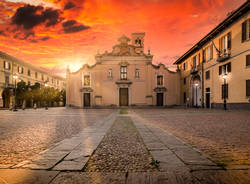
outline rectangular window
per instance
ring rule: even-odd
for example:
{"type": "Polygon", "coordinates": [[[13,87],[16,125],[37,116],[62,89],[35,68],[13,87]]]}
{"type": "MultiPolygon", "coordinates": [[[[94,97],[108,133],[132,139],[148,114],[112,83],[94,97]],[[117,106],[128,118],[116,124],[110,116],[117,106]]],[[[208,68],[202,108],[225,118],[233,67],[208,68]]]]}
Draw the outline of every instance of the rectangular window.
{"type": "Polygon", "coordinates": [[[127,80],[127,66],[121,66],[120,71],[120,79],[123,80],[127,80]]]}
{"type": "Polygon", "coordinates": [[[44,75],[42,73],[41,78],[43,81],[44,79],[44,75]]]}
{"type": "Polygon", "coordinates": [[[231,32],[228,33],[219,39],[219,50],[222,56],[223,55],[224,55],[228,53],[228,50],[232,49],[231,48],[231,32]]]}
{"type": "Polygon", "coordinates": [[[221,92],[222,90],[222,99],[226,98],[227,100],[228,98],[228,84],[223,84],[222,87],[221,92]]]}
{"type": "Polygon", "coordinates": [[[213,59],[213,45],[208,46],[207,48],[205,48],[203,52],[204,58],[205,61],[209,61],[209,60],[213,59]]]}
{"type": "Polygon", "coordinates": [[[47,75],[47,82],[49,82],[49,77],[47,75]]]}
{"type": "Polygon", "coordinates": [[[139,69],[135,69],[135,78],[140,78],[140,74],[139,69]]]}
{"type": "Polygon", "coordinates": [[[112,78],[113,77],[112,70],[113,69],[109,69],[108,72],[108,78],[112,78]]]}
{"type": "Polygon", "coordinates": [[[32,85],[31,84],[30,80],[29,82],[28,80],[28,86],[32,85]]]}
{"type": "Polygon", "coordinates": [[[90,86],[90,75],[84,75],[84,86],[90,86]]]}
{"type": "Polygon", "coordinates": [[[184,86],[186,83],[186,78],[184,78],[184,86]]]}
{"type": "Polygon", "coordinates": [[[157,86],[163,86],[163,76],[161,75],[157,75],[157,86]]]}
{"type": "Polygon", "coordinates": [[[28,68],[27,75],[30,76],[31,76],[30,68],[29,70],[28,68]]]}
{"type": "Polygon", "coordinates": [[[250,79],[248,80],[246,80],[246,96],[250,97],[250,79]]]}
{"type": "Polygon", "coordinates": [[[196,59],[197,56],[194,56],[193,59],[193,68],[196,68],[196,63],[197,65],[196,61],[197,57],[196,59]]]}
{"type": "Polygon", "coordinates": [[[54,79],[52,77],[52,85],[54,83],[54,79]]]}
{"type": "Polygon", "coordinates": [[[206,80],[209,80],[210,78],[210,70],[209,70],[205,72],[205,76],[206,80]]]}
{"type": "Polygon", "coordinates": [[[242,23],[242,42],[246,41],[250,39],[250,19],[247,20],[242,23]]]}
{"type": "Polygon", "coordinates": [[[10,63],[6,61],[4,61],[4,69],[10,70],[11,68],[10,63]]]}
{"type": "Polygon", "coordinates": [[[186,63],[184,63],[183,66],[183,70],[186,70],[186,63]]]}
{"type": "Polygon", "coordinates": [[[250,66],[250,54],[248,55],[246,55],[246,66],[250,66]]]}
{"type": "Polygon", "coordinates": [[[23,73],[23,67],[19,66],[18,67],[18,73],[21,74],[23,73]]]}
{"type": "Polygon", "coordinates": [[[35,73],[35,78],[39,77],[38,76],[38,73],[36,71],[35,73]]]}
{"type": "Polygon", "coordinates": [[[221,66],[219,66],[219,75],[227,73],[230,73],[231,71],[231,62],[228,63],[221,66]]]}

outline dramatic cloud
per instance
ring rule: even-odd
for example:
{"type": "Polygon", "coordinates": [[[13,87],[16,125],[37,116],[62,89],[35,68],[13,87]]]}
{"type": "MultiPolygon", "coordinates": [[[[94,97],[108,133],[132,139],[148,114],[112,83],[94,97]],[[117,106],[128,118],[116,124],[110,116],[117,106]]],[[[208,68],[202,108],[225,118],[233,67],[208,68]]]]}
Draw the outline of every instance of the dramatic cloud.
{"type": "Polygon", "coordinates": [[[65,33],[73,33],[85,30],[90,28],[91,27],[87,26],[81,24],[74,20],[69,20],[67,21],[62,23],[63,28],[65,33]],[[77,24],[79,25],[76,25],[77,24]]]}
{"type": "Polygon", "coordinates": [[[236,9],[247,0],[138,0],[0,0],[0,50],[35,65],[47,68],[61,68],[54,72],[63,73],[63,69],[72,64],[79,68],[83,64],[88,63],[92,64],[96,61],[94,57],[98,49],[101,54],[106,50],[110,52],[112,48],[117,42],[117,38],[124,34],[130,37],[132,32],[145,32],[145,53],[149,47],[154,57],[152,63],[161,62],[169,66],[179,57],[203,37],[224,19],[225,19],[228,13],[236,9]]]}
{"type": "Polygon", "coordinates": [[[73,2],[69,2],[64,6],[64,10],[67,10],[75,7],[75,4],[71,3],[73,2]]]}
{"type": "Polygon", "coordinates": [[[74,20],[69,20],[67,21],[62,24],[64,26],[62,27],[67,27],[75,25],[77,22],[74,20]]]}
{"type": "Polygon", "coordinates": [[[25,5],[27,6],[25,6],[18,8],[16,12],[12,18],[12,23],[17,25],[19,26],[23,26],[24,29],[32,29],[32,28],[41,24],[45,24],[46,27],[52,26],[58,24],[62,19],[61,17],[60,19],[60,14],[58,10],[54,10],[50,8],[45,9],[41,6],[25,5]]]}
{"type": "Polygon", "coordinates": [[[90,27],[82,25],[75,25],[77,26],[72,26],[64,27],[64,32],[67,33],[73,33],[85,30],[90,28],[90,27]]]}

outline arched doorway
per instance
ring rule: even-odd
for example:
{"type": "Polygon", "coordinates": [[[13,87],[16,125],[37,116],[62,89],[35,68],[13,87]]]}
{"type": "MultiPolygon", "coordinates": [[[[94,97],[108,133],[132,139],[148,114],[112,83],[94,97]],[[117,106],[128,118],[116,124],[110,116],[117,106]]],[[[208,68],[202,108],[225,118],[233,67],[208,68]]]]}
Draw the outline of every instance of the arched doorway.
{"type": "Polygon", "coordinates": [[[192,77],[190,83],[191,81],[190,85],[190,89],[191,105],[194,107],[201,107],[201,83],[201,79],[199,75],[196,75],[192,77]]]}

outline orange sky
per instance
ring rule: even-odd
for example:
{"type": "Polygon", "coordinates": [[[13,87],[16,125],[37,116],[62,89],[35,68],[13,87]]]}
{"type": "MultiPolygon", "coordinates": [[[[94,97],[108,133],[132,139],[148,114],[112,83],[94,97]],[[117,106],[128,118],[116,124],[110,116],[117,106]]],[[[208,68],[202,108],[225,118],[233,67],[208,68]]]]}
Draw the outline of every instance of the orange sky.
{"type": "Polygon", "coordinates": [[[132,32],[145,32],[145,50],[149,48],[154,56],[153,63],[161,62],[170,67],[174,61],[224,19],[226,18],[227,13],[237,8],[247,0],[0,0],[0,50],[25,61],[40,67],[46,68],[55,73],[64,76],[67,65],[74,69],[79,68],[82,64],[94,62],[94,56],[98,50],[102,53],[106,50],[111,51],[113,45],[117,44],[117,38],[125,33],[129,38],[132,32]]]}

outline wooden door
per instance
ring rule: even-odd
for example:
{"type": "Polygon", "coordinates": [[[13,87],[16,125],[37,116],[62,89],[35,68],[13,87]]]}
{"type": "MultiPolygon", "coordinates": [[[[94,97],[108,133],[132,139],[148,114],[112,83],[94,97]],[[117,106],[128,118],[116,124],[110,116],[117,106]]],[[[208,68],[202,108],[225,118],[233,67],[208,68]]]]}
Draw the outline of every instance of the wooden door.
{"type": "Polygon", "coordinates": [[[210,108],[210,88],[206,88],[206,108],[210,108]]]}
{"type": "Polygon", "coordinates": [[[84,107],[90,107],[90,93],[84,93],[84,103],[83,101],[84,107]]]}
{"type": "Polygon", "coordinates": [[[157,93],[157,106],[163,106],[163,93],[157,93]]]}
{"type": "Polygon", "coordinates": [[[119,102],[120,106],[128,106],[128,88],[120,88],[119,93],[119,102]]]}

